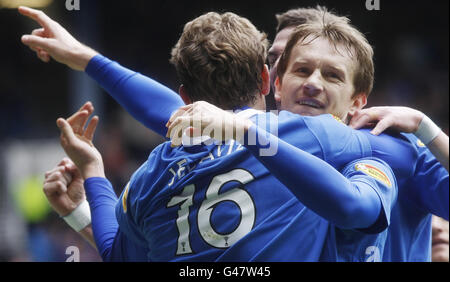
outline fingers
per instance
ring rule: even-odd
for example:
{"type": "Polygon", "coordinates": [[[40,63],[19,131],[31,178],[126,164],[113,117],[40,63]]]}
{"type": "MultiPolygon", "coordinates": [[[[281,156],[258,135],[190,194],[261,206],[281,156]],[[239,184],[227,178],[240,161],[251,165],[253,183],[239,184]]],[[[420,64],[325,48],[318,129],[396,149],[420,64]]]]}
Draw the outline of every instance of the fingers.
{"type": "Polygon", "coordinates": [[[169,120],[166,124],[166,127],[169,127],[171,123],[173,123],[174,120],[180,116],[184,115],[185,113],[193,111],[192,110],[193,106],[192,104],[188,104],[190,105],[183,106],[178,109],[175,113],[173,113],[169,120]]]}
{"type": "Polygon", "coordinates": [[[89,115],[91,115],[92,114],[94,110],[94,105],[93,107],[92,102],[89,101],[87,102],[83,105],[82,105],[78,111],[80,111],[84,110],[88,111],[89,115]]]}
{"type": "Polygon", "coordinates": [[[83,135],[83,131],[86,123],[88,119],[88,112],[85,110],[81,110],[83,111],[79,111],[74,114],[68,119],[67,120],[68,124],[71,126],[74,133],[79,135],[83,135]]]}
{"type": "Polygon", "coordinates": [[[37,28],[39,29],[34,29],[31,34],[32,35],[33,35],[41,37],[46,37],[45,34],[45,29],[43,28],[37,28]]]}
{"type": "Polygon", "coordinates": [[[369,114],[365,113],[360,113],[357,115],[353,116],[351,120],[349,125],[354,129],[359,129],[367,125],[372,121],[372,117],[369,114]]]}
{"type": "Polygon", "coordinates": [[[46,51],[42,50],[38,50],[37,53],[38,58],[42,61],[46,63],[48,63],[50,60],[50,56],[46,51]]]}
{"type": "Polygon", "coordinates": [[[385,118],[381,120],[380,120],[374,128],[372,129],[371,134],[376,135],[378,135],[385,131],[388,128],[394,125],[395,121],[389,118],[385,118]]]}
{"type": "Polygon", "coordinates": [[[63,147],[66,147],[67,145],[75,143],[77,140],[72,128],[66,120],[62,118],[58,118],[60,119],[57,119],[57,125],[61,132],[61,143],[63,147]]]}
{"type": "Polygon", "coordinates": [[[68,184],[72,181],[72,177],[70,173],[66,172],[64,166],[58,166],[53,169],[45,173],[45,179],[43,187],[44,193],[47,195],[51,195],[57,193],[66,193],[68,184]]]}
{"type": "Polygon", "coordinates": [[[67,119],[67,122],[71,125],[73,129],[76,134],[82,135],[83,129],[84,128],[89,116],[93,113],[94,109],[94,108],[91,102],[86,102],[84,105],[79,108],[79,110],[72,115],[67,119]]]}
{"type": "Polygon", "coordinates": [[[171,145],[172,147],[179,146],[181,145],[183,132],[187,128],[192,126],[192,118],[189,116],[181,116],[177,118],[169,125],[167,136],[171,139],[171,145]]]}
{"type": "Polygon", "coordinates": [[[23,35],[21,39],[22,43],[23,43],[28,46],[33,50],[35,51],[39,48],[45,51],[47,51],[53,49],[54,45],[54,39],[41,37],[36,35],[23,35]]]}
{"type": "Polygon", "coordinates": [[[19,13],[32,19],[39,23],[40,25],[46,29],[51,29],[53,21],[52,19],[48,17],[45,13],[39,10],[33,9],[28,7],[20,6],[18,9],[19,13]]]}
{"type": "Polygon", "coordinates": [[[68,123],[72,126],[73,129],[76,134],[83,135],[83,128],[84,128],[89,116],[93,113],[94,109],[94,108],[91,102],[86,102],[80,109],[67,119],[68,123]]]}
{"type": "Polygon", "coordinates": [[[94,140],[93,139],[94,134],[99,121],[99,120],[98,116],[94,116],[89,123],[84,134],[85,137],[90,141],[94,140]]]}

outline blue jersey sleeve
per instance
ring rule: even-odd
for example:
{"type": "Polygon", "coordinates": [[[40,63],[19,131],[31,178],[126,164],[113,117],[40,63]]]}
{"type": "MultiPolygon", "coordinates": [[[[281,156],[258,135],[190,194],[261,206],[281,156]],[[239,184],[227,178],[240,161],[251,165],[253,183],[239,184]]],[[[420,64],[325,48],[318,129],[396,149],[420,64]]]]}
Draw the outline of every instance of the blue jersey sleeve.
{"type": "Polygon", "coordinates": [[[137,120],[149,128],[162,136],[166,135],[167,129],[165,125],[174,111],[184,104],[179,95],[165,86],[147,77],[123,67],[117,63],[101,55],[97,55],[91,59],[86,68],[86,73],[98,83],[129,113],[137,120]]]}
{"type": "MultiPolygon", "coordinates": [[[[117,203],[117,197],[114,192],[111,184],[107,179],[99,177],[93,177],[85,180],[84,185],[86,191],[87,199],[89,203],[91,211],[93,235],[99,253],[104,261],[109,261],[113,260],[112,253],[118,253],[111,250],[118,231],[118,223],[115,214],[115,207],[117,203]]],[[[114,245],[116,248],[120,246],[116,244],[114,245]]]]}
{"type": "Polygon", "coordinates": [[[390,225],[391,212],[398,198],[398,184],[393,172],[386,162],[376,158],[363,158],[350,163],[340,172],[359,189],[364,186],[368,189],[372,189],[378,196],[381,205],[381,209],[378,217],[375,223],[368,228],[359,230],[368,233],[379,233],[390,225]]]}
{"type": "MultiPolygon", "coordinates": [[[[286,142],[311,154],[323,160],[340,171],[347,163],[356,159],[372,156],[372,151],[368,140],[364,135],[357,131],[352,129],[328,114],[312,117],[302,116],[284,111],[281,111],[278,117],[275,121],[267,123],[269,128],[260,127],[286,142]]],[[[258,126],[262,123],[257,120],[253,119],[254,123],[258,126]]]]}
{"type": "Polygon", "coordinates": [[[412,134],[404,134],[406,133],[392,135],[384,134],[377,136],[370,134],[368,129],[360,130],[368,139],[372,148],[373,156],[381,159],[390,165],[395,174],[400,186],[405,188],[400,190],[401,197],[408,200],[412,204],[424,212],[431,213],[449,220],[449,175],[446,170],[420,140],[412,134]]]}
{"type": "MultiPolygon", "coordinates": [[[[359,229],[371,227],[366,232],[379,232],[384,229],[373,227],[379,220],[381,214],[385,213],[383,209],[385,205],[374,187],[378,183],[370,180],[362,181],[363,177],[369,177],[362,172],[347,179],[330,165],[308,153],[289,144],[256,126],[252,126],[246,134],[245,145],[259,161],[263,163],[303,204],[335,225],[347,229],[359,229]],[[264,156],[260,153],[261,145],[270,146],[276,143],[277,153],[272,156],[264,156]],[[248,136],[256,136],[256,145],[249,140],[248,136]]],[[[396,194],[396,181],[389,169],[386,169],[390,174],[380,172],[390,182],[390,192],[396,194]]],[[[386,223],[383,228],[387,227],[386,223]]]]}
{"type": "Polygon", "coordinates": [[[408,180],[407,184],[411,190],[408,194],[409,199],[419,207],[433,214],[446,219],[449,220],[449,175],[447,171],[440,163],[423,143],[412,134],[404,134],[416,148],[418,152],[417,162],[415,168],[414,175],[408,180]]]}

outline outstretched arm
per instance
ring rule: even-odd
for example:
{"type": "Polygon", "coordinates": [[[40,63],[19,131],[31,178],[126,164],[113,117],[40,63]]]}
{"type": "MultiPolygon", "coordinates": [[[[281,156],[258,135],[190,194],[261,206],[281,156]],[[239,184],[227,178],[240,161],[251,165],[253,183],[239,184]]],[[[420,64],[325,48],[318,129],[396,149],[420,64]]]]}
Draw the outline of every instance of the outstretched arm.
{"type": "Polygon", "coordinates": [[[358,111],[352,118],[349,125],[355,129],[357,129],[374,123],[376,124],[371,133],[375,135],[378,135],[388,128],[393,128],[402,132],[413,133],[423,142],[443,166],[449,171],[449,137],[441,130],[425,115],[421,112],[407,107],[374,107],[358,111]]]}
{"type": "Polygon", "coordinates": [[[34,30],[31,34],[22,36],[22,42],[33,50],[42,61],[48,62],[51,58],[75,70],[84,71],[101,86],[122,106],[137,120],[164,137],[167,131],[164,125],[174,111],[184,104],[178,94],[161,84],[147,77],[123,67],[117,63],[104,57],[94,50],[76,40],[68,31],[41,11],[25,7],[20,7],[18,12],[36,21],[42,27],[34,30]]]}

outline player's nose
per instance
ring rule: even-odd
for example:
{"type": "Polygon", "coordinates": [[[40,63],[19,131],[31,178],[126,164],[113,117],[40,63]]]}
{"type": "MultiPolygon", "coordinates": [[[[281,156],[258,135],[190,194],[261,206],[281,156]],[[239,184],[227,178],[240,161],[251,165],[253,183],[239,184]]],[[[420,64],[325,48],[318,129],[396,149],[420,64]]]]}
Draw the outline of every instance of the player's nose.
{"type": "Polygon", "coordinates": [[[304,94],[311,97],[316,96],[322,92],[323,90],[323,85],[321,79],[321,73],[319,69],[317,69],[312,73],[310,74],[304,82],[303,89],[304,94]]]}

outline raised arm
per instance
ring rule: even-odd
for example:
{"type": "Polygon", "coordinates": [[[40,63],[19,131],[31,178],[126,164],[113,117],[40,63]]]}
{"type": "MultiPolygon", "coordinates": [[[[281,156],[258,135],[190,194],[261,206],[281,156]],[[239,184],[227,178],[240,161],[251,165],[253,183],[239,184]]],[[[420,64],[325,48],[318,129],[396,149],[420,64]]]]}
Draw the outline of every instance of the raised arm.
{"type": "Polygon", "coordinates": [[[88,123],[87,122],[89,115],[87,110],[81,110],[72,116],[77,122],[71,124],[66,120],[60,117],[56,122],[61,132],[61,144],[64,150],[78,168],[81,175],[84,180],[84,186],[92,217],[92,226],[93,236],[99,253],[104,261],[110,261],[116,259],[112,254],[118,253],[114,251],[113,246],[120,249],[121,246],[114,245],[115,239],[119,231],[119,227],[115,214],[115,207],[118,200],[109,182],[105,177],[102,158],[100,154],[93,144],[92,141],[98,121],[98,117],[94,116],[88,123]],[[83,125],[87,123],[86,128],[83,125]]]}
{"type": "Polygon", "coordinates": [[[25,7],[20,7],[18,12],[36,21],[42,27],[34,30],[31,34],[22,36],[22,42],[33,50],[42,61],[47,62],[52,58],[56,61],[66,65],[75,70],[84,71],[109,93],[116,101],[136,119],[147,127],[153,130],[162,136],[166,135],[166,129],[164,125],[174,111],[184,104],[179,95],[170,89],[147,77],[123,67],[117,63],[107,59],[91,48],[79,42],[64,28],[41,11],[25,7]]]}

